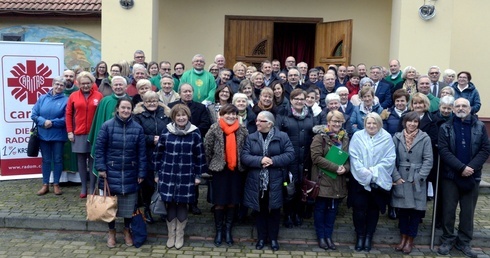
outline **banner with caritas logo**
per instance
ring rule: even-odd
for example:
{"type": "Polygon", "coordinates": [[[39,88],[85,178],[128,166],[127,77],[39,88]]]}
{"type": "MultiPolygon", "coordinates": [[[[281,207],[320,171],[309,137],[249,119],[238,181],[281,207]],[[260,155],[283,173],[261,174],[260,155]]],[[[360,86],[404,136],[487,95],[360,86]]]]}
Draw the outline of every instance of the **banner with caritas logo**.
{"type": "Polygon", "coordinates": [[[36,158],[27,157],[26,151],[32,124],[31,113],[33,107],[39,97],[51,90],[53,78],[61,75],[63,70],[64,47],[62,43],[20,42],[10,42],[0,41],[0,121],[0,180],[36,177],[41,177],[41,154],[36,158]]]}

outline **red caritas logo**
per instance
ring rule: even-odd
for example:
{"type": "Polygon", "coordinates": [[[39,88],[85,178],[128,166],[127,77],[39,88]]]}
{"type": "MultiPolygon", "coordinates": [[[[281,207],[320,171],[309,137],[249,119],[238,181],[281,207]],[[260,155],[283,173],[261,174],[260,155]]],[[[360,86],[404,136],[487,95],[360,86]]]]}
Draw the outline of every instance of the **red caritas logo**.
{"type": "Polygon", "coordinates": [[[39,96],[47,93],[52,85],[52,78],[48,78],[52,73],[51,69],[42,62],[38,67],[35,60],[26,60],[26,64],[18,63],[10,71],[14,78],[7,78],[7,86],[13,88],[12,92],[12,96],[16,99],[20,101],[27,99],[29,104],[35,104],[39,96]]]}

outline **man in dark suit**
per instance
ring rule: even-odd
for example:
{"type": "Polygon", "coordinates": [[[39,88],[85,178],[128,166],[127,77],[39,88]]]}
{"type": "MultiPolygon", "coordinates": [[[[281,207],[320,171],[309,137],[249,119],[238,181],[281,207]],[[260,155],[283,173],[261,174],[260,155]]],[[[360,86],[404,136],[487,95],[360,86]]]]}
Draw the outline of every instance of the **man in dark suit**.
{"type": "MultiPolygon", "coordinates": [[[[205,105],[198,102],[193,101],[193,88],[189,83],[185,83],[180,85],[179,94],[181,99],[177,101],[173,102],[168,105],[171,108],[177,104],[184,104],[188,106],[191,112],[191,117],[190,122],[198,128],[200,132],[203,139],[211,125],[211,121],[210,116],[208,110],[205,105]]],[[[199,215],[203,212],[197,207],[197,202],[199,195],[198,185],[197,184],[196,189],[195,203],[189,205],[189,211],[195,215],[199,215]]]]}
{"type": "Polygon", "coordinates": [[[388,108],[392,106],[392,99],[391,90],[393,86],[388,82],[382,79],[382,77],[383,79],[382,68],[378,66],[372,66],[370,69],[370,77],[373,81],[375,83],[374,88],[375,92],[375,96],[378,97],[380,105],[381,105],[383,109],[384,109],[388,108]]]}
{"type": "Polygon", "coordinates": [[[430,79],[431,83],[431,93],[436,97],[440,98],[441,96],[441,91],[445,86],[449,86],[443,81],[439,81],[440,75],[440,68],[437,66],[431,66],[428,71],[428,75],[430,79]]]}

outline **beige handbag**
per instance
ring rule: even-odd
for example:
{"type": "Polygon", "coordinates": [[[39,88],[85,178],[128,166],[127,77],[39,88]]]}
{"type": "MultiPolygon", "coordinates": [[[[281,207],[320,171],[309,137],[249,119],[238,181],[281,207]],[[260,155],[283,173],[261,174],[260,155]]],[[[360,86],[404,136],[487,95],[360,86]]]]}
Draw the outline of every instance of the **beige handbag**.
{"type": "Polygon", "coordinates": [[[117,211],[117,196],[111,196],[110,191],[108,184],[107,179],[104,179],[104,190],[103,195],[96,195],[98,188],[96,187],[93,194],[89,194],[87,197],[86,207],[87,213],[87,221],[97,221],[110,222],[115,220],[117,211]]]}

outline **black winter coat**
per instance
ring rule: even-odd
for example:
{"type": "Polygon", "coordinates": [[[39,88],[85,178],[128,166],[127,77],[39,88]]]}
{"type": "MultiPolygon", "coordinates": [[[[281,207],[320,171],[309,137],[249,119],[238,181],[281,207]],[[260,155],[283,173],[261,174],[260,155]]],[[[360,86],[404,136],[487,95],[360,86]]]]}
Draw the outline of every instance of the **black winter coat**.
{"type": "Polygon", "coordinates": [[[485,125],[474,116],[471,116],[471,161],[467,164],[462,163],[456,156],[456,148],[462,143],[457,143],[455,137],[453,125],[453,119],[451,119],[447,122],[441,125],[438,140],[438,144],[441,161],[441,176],[448,179],[455,180],[461,179],[461,174],[467,165],[475,170],[473,176],[477,182],[481,180],[481,174],[483,165],[490,155],[490,144],[485,125]]]}
{"type": "MultiPolygon", "coordinates": [[[[268,167],[269,175],[269,183],[268,187],[269,199],[269,209],[279,209],[283,204],[283,186],[284,178],[283,174],[286,170],[288,165],[294,160],[294,149],[288,137],[285,133],[281,132],[273,127],[274,135],[269,145],[267,156],[272,159],[273,165],[268,167]]],[[[259,175],[262,168],[261,161],[263,157],[263,137],[261,133],[257,131],[247,137],[241,157],[242,164],[249,169],[245,183],[244,198],[243,204],[252,209],[258,211],[260,210],[259,199],[261,193],[259,189],[260,182],[259,175]]]]}
{"type": "Polygon", "coordinates": [[[206,135],[207,132],[212,124],[208,110],[205,105],[202,104],[194,101],[192,101],[188,103],[183,102],[182,100],[179,100],[168,104],[169,108],[171,108],[177,104],[184,104],[188,106],[191,112],[191,116],[190,120],[191,124],[197,126],[202,136],[206,135]]]}
{"type": "MultiPolygon", "coordinates": [[[[95,167],[97,171],[106,171],[108,183],[112,195],[123,195],[137,192],[139,188],[138,178],[145,178],[147,166],[146,149],[145,138],[143,128],[130,117],[126,121],[122,121],[117,114],[115,117],[105,122],[101,127],[98,134],[95,147],[95,167]]],[[[99,188],[103,189],[103,179],[99,183],[99,188]]]]}
{"type": "Polygon", "coordinates": [[[314,136],[313,129],[314,126],[319,124],[319,117],[314,117],[311,108],[308,108],[308,114],[302,121],[293,116],[290,106],[284,110],[284,112],[276,116],[276,122],[275,126],[281,131],[287,134],[293,146],[295,153],[295,158],[288,168],[293,175],[294,180],[298,184],[300,183],[302,178],[304,169],[311,171],[311,163],[310,146],[314,136]]]}
{"type": "MultiPolygon", "coordinates": [[[[164,108],[163,103],[154,111],[147,110],[143,103],[138,103],[134,109],[134,121],[141,125],[144,131],[146,146],[146,150],[147,160],[150,162],[156,145],[154,142],[154,137],[161,135],[162,131],[171,120],[168,115],[170,110],[165,106],[164,108]]],[[[150,170],[155,170],[150,166],[147,168],[150,170]]]]}

